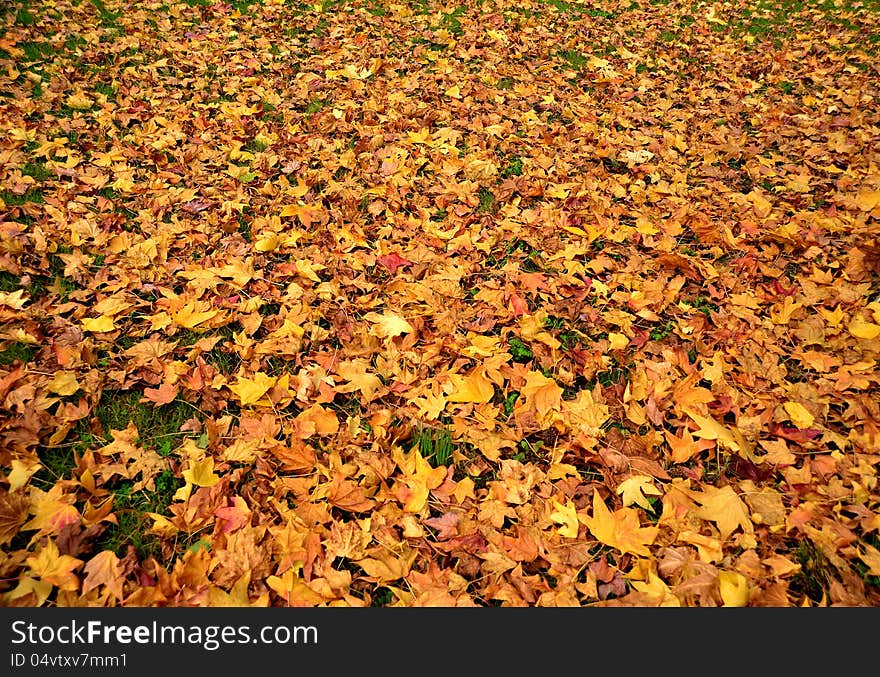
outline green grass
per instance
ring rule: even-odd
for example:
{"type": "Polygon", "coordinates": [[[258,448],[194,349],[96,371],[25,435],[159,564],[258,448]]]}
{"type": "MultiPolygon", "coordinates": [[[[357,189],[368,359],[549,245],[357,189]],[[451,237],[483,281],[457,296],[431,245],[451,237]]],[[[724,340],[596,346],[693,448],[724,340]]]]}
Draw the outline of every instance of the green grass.
{"type": "Polygon", "coordinates": [[[649,334],[649,338],[654,341],[661,341],[673,331],[675,324],[671,319],[662,324],[652,329],[649,334]]]}
{"type": "Polygon", "coordinates": [[[133,548],[139,559],[159,555],[160,547],[159,539],[148,532],[152,524],[152,519],[148,513],[165,514],[173,499],[174,494],[184,483],[170,470],[164,470],[155,479],[155,491],[148,491],[144,489],[132,493],[133,481],[122,481],[113,492],[113,509],[118,524],[111,524],[96,542],[97,550],[111,550],[119,557],[124,557],[129,547],[133,548]]]}
{"type": "Polygon", "coordinates": [[[792,576],[789,587],[790,593],[801,594],[814,601],[819,602],[827,595],[831,576],[827,559],[818,547],[808,539],[803,539],[794,555],[802,568],[792,576]]]}
{"type": "Polygon", "coordinates": [[[105,436],[109,442],[110,430],[123,430],[132,422],[137,426],[139,436],[136,443],[156,450],[161,456],[168,456],[180,445],[183,436],[180,432],[180,428],[187,420],[200,415],[196,409],[180,399],[175,400],[165,405],[157,406],[150,402],[139,402],[143,395],[140,390],[122,391],[104,390],[94,413],[104,431],[105,436]]]}
{"type": "Polygon", "coordinates": [[[508,178],[512,176],[521,176],[523,172],[523,161],[521,157],[516,157],[511,159],[505,167],[501,169],[500,175],[504,178],[508,178]]]}
{"type": "Polygon", "coordinates": [[[19,342],[15,342],[8,345],[0,351],[0,365],[9,366],[18,361],[24,364],[28,363],[32,361],[37,351],[36,347],[30,344],[19,342]]]}
{"type": "Polygon", "coordinates": [[[31,177],[38,181],[44,181],[54,176],[53,172],[42,162],[28,162],[22,167],[21,172],[23,175],[31,177]]]}
{"type": "Polygon", "coordinates": [[[4,191],[0,192],[0,197],[7,206],[16,206],[23,205],[27,203],[35,203],[40,204],[44,203],[44,198],[42,190],[33,188],[20,195],[9,191],[4,191]]]}
{"type": "Polygon", "coordinates": [[[446,428],[439,428],[424,426],[418,426],[413,437],[414,447],[418,448],[420,455],[427,460],[433,467],[448,466],[451,462],[454,449],[450,431],[446,428]]]}
{"type": "Polygon", "coordinates": [[[311,115],[320,111],[325,107],[329,105],[329,101],[322,99],[314,99],[307,104],[305,111],[306,115],[311,115]]]}
{"type": "Polygon", "coordinates": [[[512,337],[508,342],[508,350],[515,362],[526,363],[530,361],[535,357],[530,347],[523,342],[519,337],[512,337]]]}
{"type": "Polygon", "coordinates": [[[582,69],[588,62],[587,56],[575,50],[566,50],[559,53],[559,56],[574,68],[578,70],[582,69]]]}
{"type": "Polygon", "coordinates": [[[479,190],[478,194],[479,202],[478,211],[482,213],[494,213],[497,209],[496,199],[493,193],[484,187],[479,190]]]}

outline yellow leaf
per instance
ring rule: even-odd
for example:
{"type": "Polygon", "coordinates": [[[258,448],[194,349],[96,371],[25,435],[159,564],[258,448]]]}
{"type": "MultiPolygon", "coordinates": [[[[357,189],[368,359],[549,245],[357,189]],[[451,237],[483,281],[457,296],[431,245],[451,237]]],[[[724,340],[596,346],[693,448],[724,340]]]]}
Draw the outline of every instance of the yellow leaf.
{"type": "Polygon", "coordinates": [[[690,409],[684,408],[683,411],[698,424],[699,429],[693,433],[694,436],[705,439],[716,440],[728,448],[736,452],[742,452],[747,456],[751,454],[751,450],[739,431],[728,428],[717,422],[714,418],[700,415],[690,409]]]}
{"type": "Polygon", "coordinates": [[[81,92],[71,94],[67,97],[66,102],[69,107],[76,110],[87,110],[91,108],[93,104],[93,100],[81,92]]]}
{"type": "Polygon", "coordinates": [[[880,190],[873,191],[867,191],[860,193],[857,200],[859,207],[862,211],[869,212],[871,211],[880,204],[880,190]]]}
{"type": "Polygon", "coordinates": [[[80,386],[76,378],[75,372],[69,371],[58,371],[47,386],[49,392],[64,396],[68,396],[73,394],[79,390],[80,386]]]}
{"type": "Polygon", "coordinates": [[[445,91],[445,95],[457,99],[461,99],[461,92],[459,86],[455,85],[455,86],[451,87],[445,91]]]}
{"type": "Polygon", "coordinates": [[[577,538],[579,529],[579,522],[576,509],[571,499],[567,500],[565,505],[559,503],[556,499],[552,499],[552,504],[555,509],[551,514],[550,519],[556,523],[562,525],[557,531],[561,536],[569,538],[577,538]]]}
{"type": "Polygon", "coordinates": [[[701,505],[694,513],[702,519],[710,520],[717,524],[722,541],[738,528],[742,528],[745,533],[753,534],[753,526],[749,516],[748,508],[735,492],[731,486],[727,485],[720,489],[708,485],[703,493],[695,493],[691,496],[701,505]]]}
{"type": "Polygon", "coordinates": [[[172,313],[172,318],[175,323],[180,326],[191,329],[200,324],[216,316],[219,311],[215,309],[210,309],[209,303],[198,301],[191,301],[185,305],[176,312],[172,313]]]}
{"type": "Polygon", "coordinates": [[[115,326],[113,317],[108,315],[103,315],[97,318],[84,318],[80,321],[84,331],[95,333],[102,333],[109,332],[115,329],[115,326]]]}
{"type": "Polygon", "coordinates": [[[352,392],[359,390],[367,401],[371,401],[376,393],[383,385],[381,380],[376,374],[369,371],[371,365],[365,360],[360,359],[340,362],[336,369],[336,374],[349,383],[335,387],[338,392],[343,393],[352,392]]]}
{"type": "Polygon", "coordinates": [[[536,411],[540,420],[545,422],[550,413],[560,409],[563,390],[554,379],[545,376],[540,372],[532,370],[526,376],[526,383],[521,390],[521,394],[530,407],[536,411]]]}
{"type": "Polygon", "coordinates": [[[0,304],[17,310],[21,309],[28,300],[25,296],[25,290],[20,288],[12,292],[0,292],[0,304]]]}
{"type": "Polygon", "coordinates": [[[48,540],[36,555],[27,558],[27,562],[34,577],[57,586],[60,590],[78,590],[80,585],[78,577],[72,571],[82,565],[83,561],[68,555],[61,555],[53,540],[48,540]]]}
{"type": "Polygon", "coordinates": [[[748,581],[745,576],[737,572],[725,571],[721,571],[718,577],[720,594],[725,607],[747,607],[749,599],[749,588],[748,581]]]}
{"type": "Polygon", "coordinates": [[[631,580],[630,583],[634,589],[648,596],[657,600],[657,604],[661,607],[680,607],[681,603],[668,586],[656,573],[648,572],[647,580],[643,581],[631,580]]]}
{"type": "Polygon", "coordinates": [[[757,190],[753,190],[745,196],[751,201],[755,214],[760,218],[766,218],[772,210],[772,204],[757,190]]]}
{"type": "MultiPolygon", "coordinates": [[[[174,500],[180,500],[187,501],[192,492],[193,486],[206,487],[210,487],[216,485],[219,481],[219,476],[214,473],[214,460],[211,456],[197,461],[193,460],[189,468],[181,473],[186,484],[177,490],[173,496],[174,500]]],[[[160,520],[156,518],[156,523],[153,528],[161,528],[160,520]]]]}
{"type": "Polygon", "coordinates": [[[567,400],[562,402],[563,412],[567,415],[570,425],[581,433],[590,437],[599,437],[602,432],[601,428],[610,416],[610,410],[606,404],[594,401],[592,393],[589,389],[580,390],[575,400],[567,400]]]}
{"type": "Polygon", "coordinates": [[[270,233],[259,238],[254,244],[254,248],[256,251],[264,253],[274,251],[279,245],[280,241],[278,235],[274,233],[270,233]]]}
{"type": "Polygon", "coordinates": [[[214,473],[214,461],[212,457],[208,457],[200,461],[195,461],[188,470],[183,471],[182,475],[187,482],[199,487],[210,487],[216,485],[219,481],[219,476],[214,473]]]}
{"type": "Polygon", "coordinates": [[[867,574],[873,576],[880,576],[880,551],[867,543],[862,543],[859,553],[860,558],[869,568],[867,574]]]}
{"type": "Polygon", "coordinates": [[[370,333],[383,338],[390,338],[414,331],[413,327],[403,318],[396,314],[387,311],[381,315],[375,312],[368,312],[363,318],[375,324],[370,333]]]}
{"type": "Polygon", "coordinates": [[[241,405],[247,405],[254,404],[261,400],[268,390],[276,384],[277,378],[269,376],[262,372],[256,372],[252,378],[239,378],[235,384],[228,386],[230,390],[238,396],[241,405]]]}
{"type": "Polygon", "coordinates": [[[607,335],[608,337],[611,350],[620,350],[626,347],[630,341],[624,334],[616,332],[612,332],[607,335]]]}
{"type": "Polygon", "coordinates": [[[653,543],[659,531],[657,527],[640,527],[638,513],[635,509],[624,507],[611,514],[597,490],[593,492],[593,508],[591,517],[580,517],[594,536],[601,542],[622,552],[647,557],[651,555],[647,546],[653,543]]]}
{"type": "Polygon", "coordinates": [[[43,467],[39,462],[26,461],[19,459],[13,459],[11,462],[11,469],[6,478],[9,483],[9,487],[10,491],[16,491],[27,484],[29,478],[43,467]]]}
{"type": "Polygon", "coordinates": [[[647,498],[648,495],[659,496],[663,493],[653,485],[653,478],[642,475],[636,475],[628,478],[618,485],[616,492],[623,497],[623,502],[625,506],[637,505],[647,510],[651,511],[652,507],[647,498]]]}
{"type": "Polygon", "coordinates": [[[800,429],[810,428],[815,421],[813,414],[805,407],[801,404],[793,401],[786,401],[783,406],[791,421],[800,429]]]}
{"type": "Polygon", "coordinates": [[[856,337],[867,340],[872,340],[880,336],[880,325],[865,321],[864,319],[857,317],[852,320],[848,326],[849,333],[856,337]]]}
{"type": "Polygon", "coordinates": [[[452,374],[450,378],[452,389],[447,398],[447,402],[458,403],[482,403],[489,402],[494,395],[494,388],[492,382],[485,376],[481,370],[476,370],[466,377],[459,374],[452,374]]]}

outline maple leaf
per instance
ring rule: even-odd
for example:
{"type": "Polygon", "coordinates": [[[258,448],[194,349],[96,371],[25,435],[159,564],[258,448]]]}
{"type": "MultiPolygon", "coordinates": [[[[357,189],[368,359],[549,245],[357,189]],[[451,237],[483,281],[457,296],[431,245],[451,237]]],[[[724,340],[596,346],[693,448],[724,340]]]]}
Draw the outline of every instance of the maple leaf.
{"type": "Polygon", "coordinates": [[[124,581],[122,563],[113,551],[104,550],[93,557],[86,563],[83,570],[85,575],[82,585],[82,595],[86,594],[91,590],[104,585],[116,600],[123,600],[123,585],[124,581]]]}
{"type": "Polygon", "coordinates": [[[336,367],[335,372],[348,383],[344,385],[336,385],[336,391],[342,393],[360,391],[367,402],[371,401],[383,386],[381,379],[375,373],[371,373],[369,363],[364,360],[358,359],[340,362],[336,367]]]}
{"type": "Polygon", "coordinates": [[[482,403],[489,402],[494,395],[494,388],[492,383],[481,370],[476,369],[468,375],[452,374],[446,387],[447,392],[446,401],[453,403],[482,403]]]}
{"type": "Polygon", "coordinates": [[[521,391],[523,402],[536,412],[542,424],[548,423],[552,414],[560,409],[563,390],[554,379],[548,377],[537,371],[529,371],[526,375],[526,382],[521,391]]]}
{"type": "Polygon", "coordinates": [[[83,565],[83,561],[68,555],[62,555],[53,541],[49,540],[35,555],[27,558],[27,563],[33,576],[41,581],[50,583],[62,590],[78,590],[80,586],[79,578],[72,572],[83,565]]]}
{"type": "Polygon", "coordinates": [[[411,324],[397,314],[386,311],[381,314],[373,312],[366,313],[363,318],[375,324],[372,331],[376,335],[382,338],[391,338],[414,331],[414,329],[411,324]]]}
{"type": "Polygon", "coordinates": [[[77,392],[81,386],[76,377],[76,373],[69,371],[59,371],[54,375],[52,379],[47,385],[49,392],[64,396],[70,396],[77,392]]]}
{"type": "Polygon", "coordinates": [[[38,530],[42,533],[59,533],[64,527],[77,522],[81,519],[80,513],[73,504],[74,498],[64,493],[61,485],[55,484],[46,493],[36,487],[30,487],[30,512],[33,516],[27,523],[22,526],[22,530],[38,530]]]}
{"type": "Polygon", "coordinates": [[[568,499],[565,504],[561,504],[556,500],[552,498],[552,505],[555,509],[550,515],[550,519],[561,525],[558,529],[558,533],[562,536],[569,538],[577,538],[579,530],[579,523],[576,509],[571,499],[568,499]]]}
{"type": "Polygon", "coordinates": [[[220,521],[220,533],[227,533],[237,530],[250,523],[252,512],[243,498],[239,496],[232,496],[232,505],[228,506],[220,507],[214,510],[214,514],[220,521]]]}
{"type": "Polygon", "coordinates": [[[717,524],[722,540],[724,540],[738,528],[749,534],[753,532],[753,526],[749,516],[748,509],[730,485],[719,488],[709,486],[702,492],[694,492],[690,495],[701,505],[694,513],[703,519],[711,520],[717,524]]]}
{"type": "Polygon", "coordinates": [[[438,540],[446,540],[455,536],[458,534],[457,526],[460,520],[460,515],[452,512],[447,512],[438,517],[433,517],[422,520],[424,524],[437,530],[437,536],[438,540]]]}
{"type": "Polygon", "coordinates": [[[411,266],[412,262],[395,253],[390,253],[377,257],[377,262],[387,268],[393,276],[399,268],[404,267],[411,266]]]}
{"type": "Polygon", "coordinates": [[[658,527],[640,527],[639,522],[638,512],[632,508],[624,507],[612,513],[596,491],[593,495],[593,507],[591,516],[578,515],[580,521],[584,523],[593,535],[602,543],[616,549],[623,553],[629,553],[640,556],[649,557],[650,551],[647,546],[653,543],[659,531],[658,527]]]}
{"type": "Polygon", "coordinates": [[[735,452],[750,460],[754,460],[752,445],[747,442],[739,430],[735,428],[729,428],[721,424],[710,416],[703,416],[689,409],[684,409],[685,413],[699,425],[698,430],[692,433],[697,437],[709,440],[715,440],[735,452]]]}
{"type": "Polygon", "coordinates": [[[782,405],[790,419],[797,427],[802,429],[809,428],[813,425],[815,419],[812,413],[800,403],[792,401],[787,401],[782,405]]]}
{"type": "Polygon", "coordinates": [[[748,581],[745,576],[737,572],[727,571],[721,571],[718,576],[719,580],[719,593],[722,599],[724,607],[744,607],[748,605],[749,599],[749,588],[748,581]]]}
{"type": "Polygon", "coordinates": [[[177,386],[164,381],[158,388],[144,388],[144,396],[140,401],[150,401],[159,406],[170,403],[176,399],[178,392],[177,386]]]}
{"type": "Polygon", "coordinates": [[[0,489],[0,545],[5,545],[11,542],[14,536],[18,533],[19,529],[27,520],[30,504],[26,496],[21,492],[0,489]]]}
{"type": "Polygon", "coordinates": [[[271,387],[276,385],[278,378],[267,375],[263,372],[256,372],[251,378],[239,377],[235,384],[227,386],[238,398],[241,405],[245,406],[259,403],[264,397],[271,387]]]}
{"type": "Polygon", "coordinates": [[[376,505],[375,501],[367,496],[365,490],[355,482],[346,479],[337,473],[326,488],[326,497],[329,502],[340,509],[351,512],[365,512],[370,510],[376,505]]]}
{"type": "Polygon", "coordinates": [[[648,500],[647,496],[661,496],[662,492],[653,483],[653,478],[646,476],[633,476],[626,479],[619,484],[616,492],[622,496],[624,506],[637,505],[649,511],[653,510],[652,506],[648,500]]]}
{"type": "Polygon", "coordinates": [[[191,462],[190,467],[182,472],[185,485],[177,490],[174,495],[174,500],[179,500],[188,501],[191,495],[194,486],[203,487],[211,487],[215,485],[220,481],[220,477],[214,472],[214,460],[211,456],[204,459],[191,462]]]}

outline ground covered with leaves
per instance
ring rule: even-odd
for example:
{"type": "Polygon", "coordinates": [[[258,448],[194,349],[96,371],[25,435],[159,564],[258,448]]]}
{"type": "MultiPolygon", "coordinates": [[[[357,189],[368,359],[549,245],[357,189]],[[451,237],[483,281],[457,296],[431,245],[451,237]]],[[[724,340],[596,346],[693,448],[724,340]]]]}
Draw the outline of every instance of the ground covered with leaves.
{"type": "Polygon", "coordinates": [[[880,373],[880,4],[876,1],[516,0],[182,1],[21,0],[3,5],[0,57],[0,598],[5,606],[265,606],[880,605],[880,373]]]}

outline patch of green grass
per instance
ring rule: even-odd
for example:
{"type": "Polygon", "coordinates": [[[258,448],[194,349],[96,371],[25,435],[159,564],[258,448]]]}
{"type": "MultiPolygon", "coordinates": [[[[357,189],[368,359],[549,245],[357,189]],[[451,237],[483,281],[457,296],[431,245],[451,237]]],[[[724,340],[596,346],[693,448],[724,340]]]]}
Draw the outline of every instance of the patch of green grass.
{"type": "Polygon", "coordinates": [[[785,94],[792,94],[794,88],[794,84],[790,82],[784,81],[778,84],[779,89],[785,94]]]}
{"type": "Polygon", "coordinates": [[[21,288],[20,277],[9,272],[3,271],[0,274],[0,292],[10,292],[15,291],[21,288]]]}
{"type": "Polygon", "coordinates": [[[19,49],[22,49],[24,62],[31,62],[42,61],[52,54],[54,50],[53,46],[49,43],[29,41],[21,44],[19,49]]]}
{"type": "Polygon", "coordinates": [[[30,344],[19,342],[15,342],[8,345],[0,351],[0,365],[7,366],[11,365],[17,360],[24,364],[26,364],[32,361],[37,351],[36,347],[30,344]]]}
{"type": "Polygon", "coordinates": [[[440,428],[425,426],[419,426],[413,436],[414,446],[418,448],[420,455],[427,460],[434,467],[447,466],[451,463],[454,446],[449,429],[445,427],[440,428]]]}
{"type": "Polygon", "coordinates": [[[306,115],[311,115],[318,112],[331,103],[327,100],[321,99],[312,99],[307,105],[305,111],[306,115]]]}
{"type": "Polygon", "coordinates": [[[139,402],[143,395],[141,391],[120,391],[104,390],[93,414],[99,421],[104,432],[105,438],[110,439],[110,430],[124,430],[130,422],[134,423],[139,433],[137,444],[156,450],[161,456],[168,456],[179,446],[182,436],[180,429],[183,423],[195,416],[201,418],[197,410],[182,400],[177,399],[165,405],[157,406],[150,402],[139,402]]]}
{"type": "Polygon", "coordinates": [[[176,477],[172,471],[166,469],[155,478],[155,491],[142,489],[133,493],[133,481],[122,481],[113,493],[113,510],[118,523],[108,527],[95,544],[99,550],[112,550],[118,557],[123,557],[130,546],[134,548],[136,555],[142,560],[150,556],[158,556],[160,548],[160,541],[155,535],[148,533],[153,521],[148,513],[165,514],[173,499],[174,494],[183,484],[182,480],[176,477]]]}
{"type": "Polygon", "coordinates": [[[505,167],[501,169],[500,175],[504,178],[508,178],[512,176],[521,176],[523,172],[523,161],[521,157],[516,157],[511,159],[505,167]]]}
{"type": "Polygon", "coordinates": [[[796,558],[801,567],[792,577],[789,587],[789,591],[795,594],[801,594],[814,601],[819,602],[828,594],[830,579],[830,566],[828,560],[817,546],[810,539],[802,539],[795,553],[796,558]]]}
{"type": "Polygon", "coordinates": [[[510,416],[513,412],[515,404],[520,395],[520,391],[512,391],[503,399],[502,404],[504,411],[507,416],[510,416]]]}
{"type": "Polygon", "coordinates": [[[649,338],[654,341],[661,341],[673,331],[675,324],[672,320],[668,320],[663,324],[652,329],[649,334],[649,338]]]}
{"type": "Polygon", "coordinates": [[[27,7],[22,7],[16,12],[15,23],[22,26],[31,26],[37,23],[37,17],[32,13],[31,13],[27,7]]]}
{"type": "Polygon", "coordinates": [[[478,211],[482,213],[494,213],[497,209],[495,196],[491,191],[484,187],[481,187],[478,193],[479,202],[478,211]]]}
{"type": "Polygon", "coordinates": [[[618,363],[616,359],[612,358],[608,369],[597,373],[595,377],[595,382],[606,388],[623,382],[628,373],[628,369],[618,363]]]}
{"type": "Polygon", "coordinates": [[[43,191],[37,188],[32,188],[22,194],[16,194],[10,191],[4,191],[0,192],[0,197],[7,206],[12,206],[23,205],[27,203],[35,203],[40,204],[44,203],[43,191]]]}
{"type": "Polygon", "coordinates": [[[442,24],[444,28],[454,35],[459,36],[463,33],[463,28],[460,22],[459,17],[465,12],[466,8],[463,6],[459,6],[450,12],[443,14],[442,20],[442,24]]]}
{"type": "Polygon", "coordinates": [[[515,362],[526,363],[530,361],[535,357],[530,347],[517,337],[512,337],[508,342],[508,350],[515,362]]]}
{"type": "Polygon", "coordinates": [[[254,138],[249,141],[244,145],[243,150],[253,153],[257,153],[265,151],[269,146],[267,142],[254,138]]]}
{"type": "Polygon", "coordinates": [[[38,181],[45,181],[53,176],[53,172],[42,162],[28,162],[22,167],[21,172],[23,175],[31,177],[38,181]]]}
{"type": "Polygon", "coordinates": [[[373,607],[385,607],[392,603],[394,599],[393,591],[386,587],[380,587],[376,589],[371,597],[370,606],[373,607]]]}
{"type": "Polygon", "coordinates": [[[576,69],[579,70],[586,66],[588,59],[585,55],[576,50],[566,50],[559,53],[559,56],[576,69]]]}
{"type": "Polygon", "coordinates": [[[711,312],[717,312],[720,308],[715,304],[710,302],[706,297],[701,295],[693,301],[684,301],[685,304],[689,305],[703,314],[707,317],[711,317],[711,312]]]}

